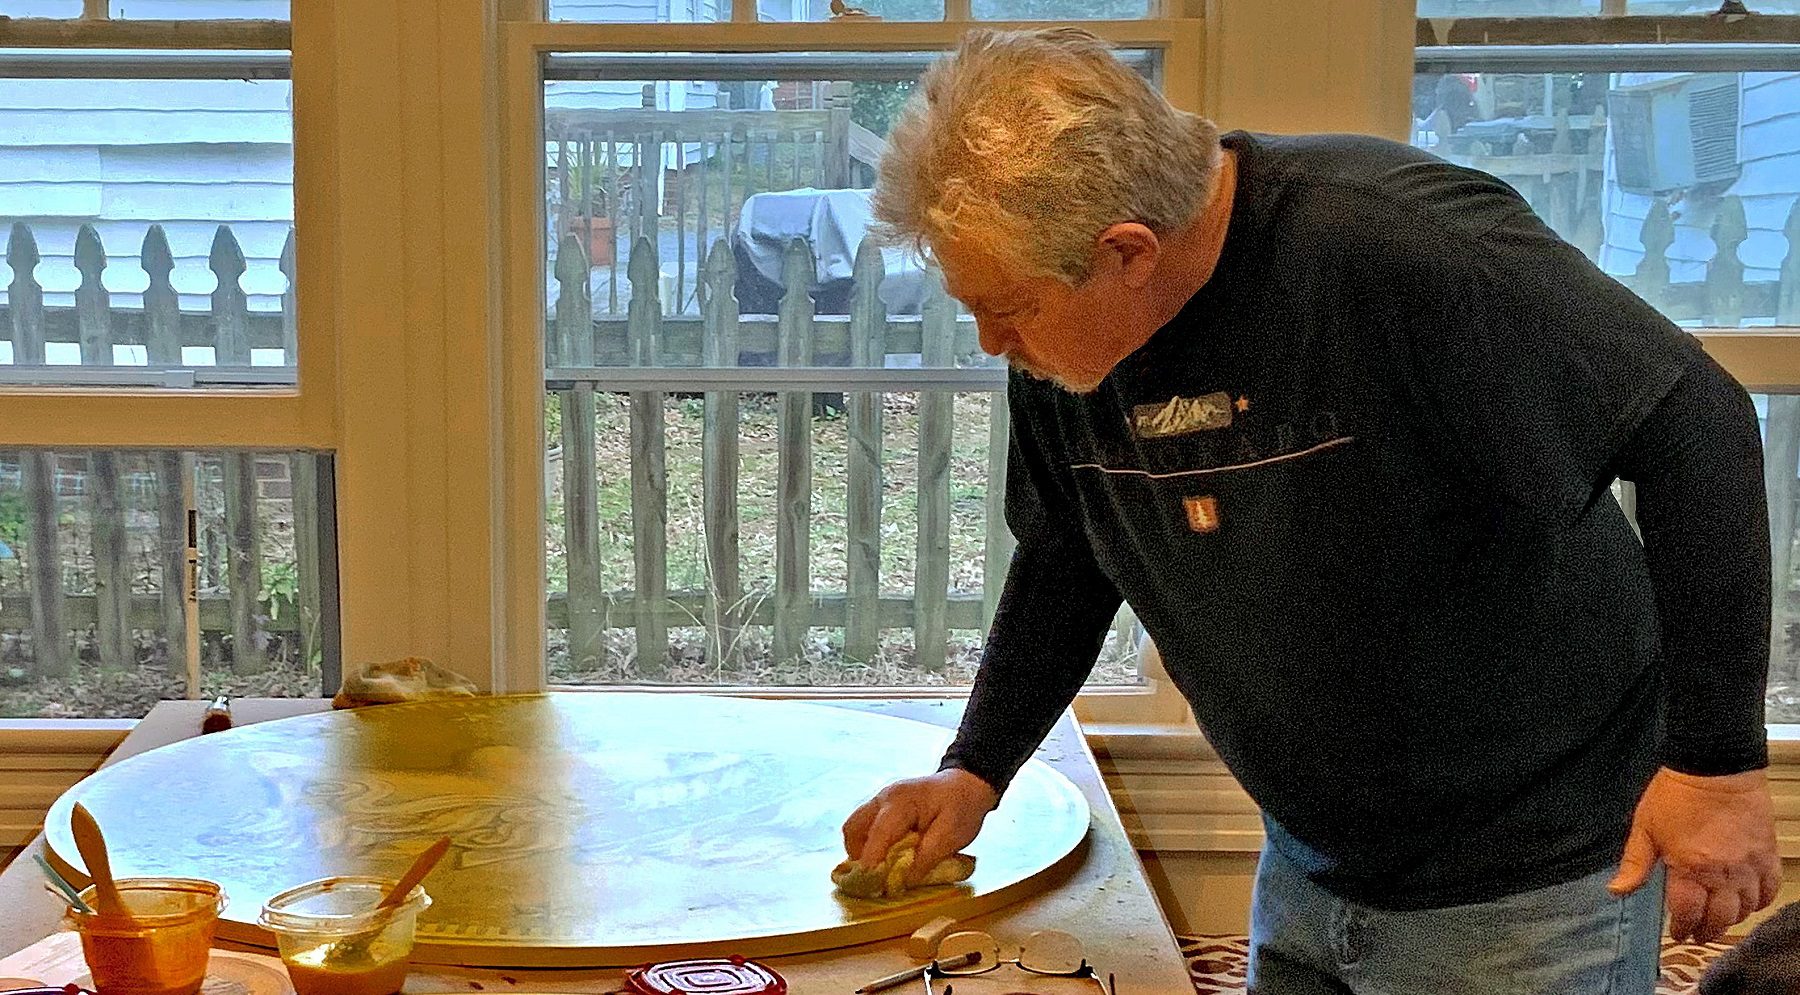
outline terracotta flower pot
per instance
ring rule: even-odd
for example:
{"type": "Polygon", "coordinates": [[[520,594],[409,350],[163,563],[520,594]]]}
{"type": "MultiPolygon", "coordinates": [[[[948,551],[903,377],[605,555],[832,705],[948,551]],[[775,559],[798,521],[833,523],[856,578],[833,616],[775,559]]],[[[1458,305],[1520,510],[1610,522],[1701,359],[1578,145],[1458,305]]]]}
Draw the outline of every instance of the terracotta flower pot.
{"type": "Polygon", "coordinates": [[[615,258],[615,245],[613,220],[605,216],[590,218],[577,216],[569,220],[566,226],[566,232],[579,238],[586,237],[590,266],[611,265],[615,258]]]}

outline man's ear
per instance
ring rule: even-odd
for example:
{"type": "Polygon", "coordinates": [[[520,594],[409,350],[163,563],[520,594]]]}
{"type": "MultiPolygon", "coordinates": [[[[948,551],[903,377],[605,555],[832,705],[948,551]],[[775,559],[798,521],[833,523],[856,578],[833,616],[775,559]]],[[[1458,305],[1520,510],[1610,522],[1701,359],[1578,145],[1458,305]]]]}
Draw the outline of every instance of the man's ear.
{"type": "Polygon", "coordinates": [[[1127,288],[1138,289],[1147,286],[1155,270],[1160,254],[1160,240],[1147,226],[1134,222],[1114,224],[1104,230],[1097,240],[1097,249],[1102,254],[1101,263],[1106,267],[1117,266],[1127,288]]]}

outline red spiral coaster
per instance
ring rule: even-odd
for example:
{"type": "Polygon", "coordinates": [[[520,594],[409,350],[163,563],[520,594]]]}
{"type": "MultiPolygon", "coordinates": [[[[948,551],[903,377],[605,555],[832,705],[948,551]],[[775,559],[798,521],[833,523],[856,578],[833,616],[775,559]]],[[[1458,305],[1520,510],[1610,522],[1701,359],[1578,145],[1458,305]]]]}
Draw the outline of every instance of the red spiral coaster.
{"type": "Polygon", "coordinates": [[[628,974],[625,991],[631,995],[787,995],[787,982],[778,974],[763,965],[735,956],[722,959],[699,959],[669,962],[637,968],[628,974]]]}

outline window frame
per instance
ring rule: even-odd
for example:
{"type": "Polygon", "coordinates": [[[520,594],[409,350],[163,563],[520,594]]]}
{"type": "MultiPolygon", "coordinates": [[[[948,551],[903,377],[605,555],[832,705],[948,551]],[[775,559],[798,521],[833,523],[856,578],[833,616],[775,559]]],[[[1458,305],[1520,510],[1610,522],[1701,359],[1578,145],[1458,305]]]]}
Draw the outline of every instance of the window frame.
{"type": "MultiPolygon", "coordinates": [[[[944,21],[762,23],[754,21],[756,0],[734,0],[732,21],[670,24],[598,24],[545,20],[541,2],[511,0],[504,6],[501,26],[504,160],[501,169],[503,340],[505,423],[503,444],[508,510],[501,530],[511,571],[501,610],[508,620],[502,667],[495,669],[496,687],[511,692],[539,691],[548,686],[544,625],[546,595],[543,565],[546,497],[542,466],[544,367],[544,198],[541,193],[544,60],[550,53],[883,52],[943,51],[973,27],[1004,29],[1034,26],[1018,22],[970,22],[968,0],[949,0],[944,21]]],[[[1177,106],[1202,113],[1204,26],[1197,18],[1083,22],[1082,26],[1122,47],[1161,50],[1163,90],[1177,106]]],[[[1096,689],[1078,697],[1077,715],[1089,722],[1177,724],[1188,718],[1188,707],[1153,657],[1147,659],[1144,688],[1096,689]]],[[[661,689],[667,693],[739,693],[785,697],[964,696],[968,688],[728,688],[696,686],[661,689]]],[[[914,371],[913,377],[895,377],[887,389],[908,390],[1004,378],[1001,370],[914,371]]],[[[747,390],[806,386],[807,378],[828,374],[804,369],[744,371],[736,380],[747,390]]],[[[610,388],[637,376],[670,389],[705,389],[702,372],[685,370],[642,370],[606,378],[610,388]]],[[[834,368],[828,373],[841,385],[846,371],[834,368]]]]}
{"type": "MultiPolygon", "coordinates": [[[[1592,65],[1596,71],[1696,69],[1735,72],[1800,70],[1800,15],[1760,14],[1735,20],[1699,15],[1634,15],[1626,13],[1624,0],[1607,0],[1608,11],[1597,17],[1418,18],[1415,29],[1414,72],[1568,72],[1592,65]]],[[[1774,325],[1750,329],[1707,326],[1688,329],[1712,357],[1752,393],[1800,393],[1800,326],[1774,325]]],[[[1800,724],[1765,723],[1770,742],[1787,744],[1775,752],[1777,762],[1792,763],[1800,754],[1800,724]]]]}
{"type": "MultiPolygon", "coordinates": [[[[3,437],[8,446],[56,448],[103,447],[328,449],[332,446],[337,373],[332,323],[307,320],[297,342],[296,386],[176,389],[0,384],[0,401],[13,413],[3,437]]],[[[5,49],[41,50],[48,56],[62,50],[99,50],[91,64],[98,71],[178,74],[170,64],[183,49],[286,55],[294,94],[294,147],[328,147],[327,118],[318,95],[331,84],[311,59],[294,57],[294,36],[308,29],[304,12],[293,25],[278,21],[140,21],[108,19],[105,2],[88,1],[81,19],[19,19],[8,23],[5,49]],[[113,55],[124,50],[144,57],[136,67],[113,55]]],[[[296,156],[293,181],[296,218],[330,196],[331,178],[322,156],[296,156]]],[[[296,256],[300,259],[322,258],[322,225],[295,225],[296,256]]],[[[314,313],[328,307],[320,298],[321,283],[296,275],[297,313],[314,313]]],[[[66,59],[72,75],[80,75],[83,61],[76,54],[66,59]]]]}
{"type": "Polygon", "coordinates": [[[0,445],[51,448],[283,449],[334,452],[341,655],[352,661],[428,656],[488,687],[498,655],[494,584],[501,568],[492,544],[500,483],[494,476],[496,282],[466,277],[493,271],[496,24],[484,5],[414,5],[401,0],[313,0],[294,5],[291,22],[19,19],[6,23],[6,50],[125,49],[154,62],[176,50],[286,51],[293,83],[298,316],[298,384],[283,389],[189,391],[23,387],[0,388],[0,445]],[[442,65],[484,67],[476,73],[439,73],[442,65]],[[411,402],[395,417],[396,394],[411,402]]]}
{"type": "MultiPolygon", "coordinates": [[[[1677,62],[1688,68],[1697,63],[1712,71],[1760,71],[1776,63],[1789,70],[1800,70],[1800,15],[1759,14],[1734,20],[1701,15],[1633,15],[1625,12],[1623,0],[1608,0],[1609,12],[1596,17],[1418,18],[1415,25],[1414,72],[1554,72],[1574,70],[1596,60],[1617,71],[1619,66],[1664,71],[1677,62]]],[[[1752,329],[1701,326],[1690,330],[1712,356],[1752,392],[1800,393],[1800,326],[1769,326],[1752,329]]]]}

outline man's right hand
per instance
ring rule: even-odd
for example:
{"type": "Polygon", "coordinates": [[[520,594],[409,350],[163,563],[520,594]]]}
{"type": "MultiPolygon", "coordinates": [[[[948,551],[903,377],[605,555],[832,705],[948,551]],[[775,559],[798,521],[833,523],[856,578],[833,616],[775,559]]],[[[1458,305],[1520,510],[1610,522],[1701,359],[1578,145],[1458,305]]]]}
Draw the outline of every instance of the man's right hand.
{"type": "Polygon", "coordinates": [[[921,840],[907,883],[909,887],[939,862],[966,847],[977,837],[986,815],[998,805],[998,794],[985,780],[967,771],[952,768],[924,777],[894,782],[852,813],[842,828],[846,853],[866,867],[875,867],[884,860],[889,849],[909,832],[920,832],[921,840]]]}

